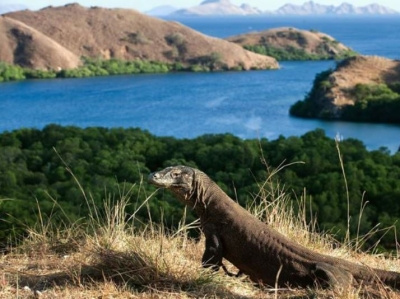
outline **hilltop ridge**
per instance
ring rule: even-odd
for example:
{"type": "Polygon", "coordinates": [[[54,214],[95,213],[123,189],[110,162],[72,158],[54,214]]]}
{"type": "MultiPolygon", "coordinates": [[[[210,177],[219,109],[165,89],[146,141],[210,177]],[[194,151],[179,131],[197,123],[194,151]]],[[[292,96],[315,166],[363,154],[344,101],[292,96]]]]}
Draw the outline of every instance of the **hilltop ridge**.
{"type": "Polygon", "coordinates": [[[0,18],[0,46],[0,61],[3,61],[31,68],[46,69],[60,69],[75,68],[79,66],[81,62],[79,57],[58,43],[41,32],[17,20],[4,16],[0,18]]]}

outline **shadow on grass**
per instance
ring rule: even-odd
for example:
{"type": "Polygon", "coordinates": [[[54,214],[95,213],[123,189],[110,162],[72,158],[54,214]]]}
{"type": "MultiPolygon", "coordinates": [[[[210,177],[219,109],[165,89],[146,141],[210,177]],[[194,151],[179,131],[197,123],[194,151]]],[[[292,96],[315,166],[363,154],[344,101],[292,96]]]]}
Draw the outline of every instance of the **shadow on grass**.
{"type": "Polygon", "coordinates": [[[9,279],[11,283],[15,287],[28,287],[32,290],[41,292],[57,288],[80,287],[88,287],[105,282],[113,282],[116,286],[122,290],[129,290],[140,293],[158,293],[175,295],[180,294],[191,297],[208,297],[208,296],[220,298],[253,298],[255,297],[236,293],[232,291],[230,285],[226,285],[213,273],[204,273],[195,277],[180,275],[166,269],[160,269],[162,266],[153,264],[147,259],[135,252],[119,252],[111,250],[101,249],[94,254],[94,261],[93,265],[85,265],[74,263],[65,267],[59,267],[56,273],[54,269],[52,273],[42,274],[29,273],[29,272],[14,274],[9,279]]]}

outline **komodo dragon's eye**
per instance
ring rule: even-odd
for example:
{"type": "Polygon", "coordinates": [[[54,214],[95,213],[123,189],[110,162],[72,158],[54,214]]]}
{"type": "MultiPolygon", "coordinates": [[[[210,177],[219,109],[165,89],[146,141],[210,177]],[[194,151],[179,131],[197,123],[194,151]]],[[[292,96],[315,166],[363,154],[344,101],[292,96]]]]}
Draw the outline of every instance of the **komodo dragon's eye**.
{"type": "Polygon", "coordinates": [[[171,175],[171,177],[175,179],[176,178],[180,177],[181,173],[179,172],[172,172],[171,175]]]}

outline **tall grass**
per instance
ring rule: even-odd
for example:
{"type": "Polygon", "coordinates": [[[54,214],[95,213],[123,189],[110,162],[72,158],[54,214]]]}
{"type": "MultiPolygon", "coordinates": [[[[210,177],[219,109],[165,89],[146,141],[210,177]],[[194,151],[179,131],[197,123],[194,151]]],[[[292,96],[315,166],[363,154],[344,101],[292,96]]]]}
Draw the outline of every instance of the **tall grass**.
{"type": "MultiPolygon", "coordinates": [[[[204,247],[202,242],[198,242],[188,237],[188,231],[198,228],[198,223],[185,223],[185,213],[176,231],[170,231],[161,224],[148,223],[144,224],[135,216],[139,209],[148,209],[146,203],[154,197],[154,193],[149,195],[133,214],[127,214],[126,209],[131,203],[132,189],[120,195],[119,200],[105,199],[102,207],[96,206],[90,196],[86,194],[81,186],[82,193],[89,208],[89,215],[84,219],[70,223],[64,222],[57,225],[53,214],[43,216],[38,205],[38,218],[37,225],[26,228],[27,235],[23,242],[8,255],[0,257],[0,298],[12,298],[18,289],[19,295],[13,298],[20,298],[21,292],[33,297],[39,292],[42,299],[47,293],[50,299],[63,293],[73,298],[87,298],[97,289],[104,293],[103,288],[110,288],[119,294],[130,294],[129,296],[191,297],[206,297],[210,294],[219,298],[240,296],[233,291],[238,288],[240,293],[249,293],[257,291],[252,285],[212,271],[202,269],[200,262],[204,247]],[[9,266],[2,269],[3,264],[9,266]]],[[[55,207],[60,208],[54,200],[55,207]]]]}
{"type": "MultiPolygon", "coordinates": [[[[139,183],[139,187],[121,191],[117,199],[107,198],[101,207],[95,205],[90,195],[86,193],[71,170],[67,168],[80,187],[84,198],[90,212],[88,216],[75,222],[67,221],[56,224],[53,214],[43,216],[38,205],[38,224],[27,228],[27,236],[19,246],[13,249],[11,253],[0,257],[0,298],[79,298],[107,297],[116,298],[293,298],[358,298],[369,298],[358,289],[344,290],[340,293],[328,290],[284,290],[257,288],[245,277],[239,278],[229,277],[221,271],[216,273],[201,267],[201,257],[204,250],[204,240],[197,241],[188,237],[188,231],[198,229],[198,222],[185,223],[186,208],[182,213],[183,217],[178,228],[172,232],[160,224],[142,223],[136,216],[140,209],[149,209],[147,203],[157,196],[155,192],[145,197],[142,203],[132,215],[126,212],[135,195],[133,190],[142,190],[143,179],[139,183]]],[[[327,254],[349,258],[375,267],[380,266],[386,269],[400,270],[400,262],[353,252],[345,245],[336,250],[331,237],[316,232],[316,220],[307,221],[308,205],[306,193],[293,201],[285,186],[275,179],[276,173],[291,165],[283,164],[276,169],[271,169],[265,162],[269,174],[265,181],[260,183],[260,191],[254,195],[254,201],[247,207],[251,212],[269,225],[291,238],[314,250],[327,254]]],[[[389,298],[397,294],[381,292],[381,298],[389,298]]],[[[53,199],[55,208],[61,209],[53,199]]],[[[228,264],[229,269],[235,268],[228,264]]]]}

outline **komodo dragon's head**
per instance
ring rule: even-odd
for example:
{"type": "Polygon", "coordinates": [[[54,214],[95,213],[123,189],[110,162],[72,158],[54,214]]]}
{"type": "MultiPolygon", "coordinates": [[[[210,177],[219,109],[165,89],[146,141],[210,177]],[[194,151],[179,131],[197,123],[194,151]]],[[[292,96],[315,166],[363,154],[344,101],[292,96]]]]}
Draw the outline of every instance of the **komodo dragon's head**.
{"type": "Polygon", "coordinates": [[[184,166],[174,166],[172,167],[168,167],[160,171],[151,173],[148,178],[149,183],[156,185],[156,186],[168,189],[174,193],[178,198],[182,200],[185,204],[194,205],[195,203],[190,202],[191,196],[194,190],[196,170],[190,167],[184,166]]]}

